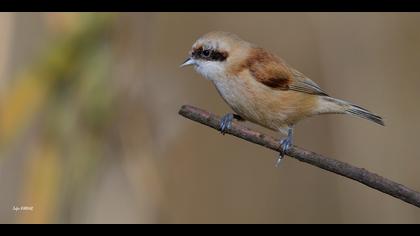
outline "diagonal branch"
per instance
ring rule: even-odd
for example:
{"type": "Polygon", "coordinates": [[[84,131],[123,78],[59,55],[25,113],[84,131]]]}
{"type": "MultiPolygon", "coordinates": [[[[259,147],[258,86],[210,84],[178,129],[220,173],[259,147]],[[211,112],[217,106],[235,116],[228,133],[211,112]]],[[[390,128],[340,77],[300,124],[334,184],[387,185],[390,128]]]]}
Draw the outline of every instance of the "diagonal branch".
{"type": "MultiPolygon", "coordinates": [[[[285,153],[289,156],[301,161],[323,169],[337,174],[354,180],[372,188],[399,199],[415,206],[420,207],[420,193],[410,189],[403,185],[390,180],[361,168],[355,167],[349,164],[320,155],[316,153],[304,150],[296,146],[293,146],[285,153]]],[[[277,151],[279,150],[279,141],[269,136],[247,128],[233,122],[231,128],[227,130],[227,133],[248,141],[265,147],[277,151]]],[[[204,110],[189,105],[185,105],[180,109],[179,114],[187,118],[213,128],[219,130],[220,117],[204,110]]]]}

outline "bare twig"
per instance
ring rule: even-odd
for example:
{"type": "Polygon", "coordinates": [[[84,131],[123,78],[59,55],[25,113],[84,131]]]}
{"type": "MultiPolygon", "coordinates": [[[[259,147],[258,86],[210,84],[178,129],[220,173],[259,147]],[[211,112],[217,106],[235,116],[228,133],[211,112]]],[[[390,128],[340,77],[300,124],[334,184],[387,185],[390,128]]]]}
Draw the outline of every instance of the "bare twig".
{"type": "MultiPolygon", "coordinates": [[[[346,163],[323,156],[316,153],[305,150],[293,145],[285,154],[289,156],[301,161],[348,178],[352,179],[372,188],[399,199],[415,206],[420,207],[420,193],[410,189],[403,185],[390,180],[361,168],[355,167],[346,163]]],[[[247,128],[233,122],[231,128],[227,130],[227,133],[248,141],[265,147],[273,150],[278,151],[280,146],[278,141],[272,137],[247,128]]],[[[204,110],[189,105],[185,105],[180,109],[179,114],[187,118],[213,128],[219,130],[220,117],[204,110]]]]}

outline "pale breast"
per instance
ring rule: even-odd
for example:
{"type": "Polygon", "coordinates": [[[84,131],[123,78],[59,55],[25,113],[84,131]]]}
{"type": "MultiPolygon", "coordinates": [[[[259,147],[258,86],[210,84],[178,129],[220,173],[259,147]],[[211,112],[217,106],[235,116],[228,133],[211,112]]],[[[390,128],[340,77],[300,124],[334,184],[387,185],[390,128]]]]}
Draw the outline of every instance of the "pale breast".
{"type": "Polygon", "coordinates": [[[238,114],[242,116],[247,119],[252,120],[258,119],[258,114],[256,114],[255,109],[256,104],[255,101],[255,94],[247,83],[239,78],[233,77],[231,78],[217,79],[213,81],[219,93],[223,98],[228,105],[238,114]]]}
{"type": "Polygon", "coordinates": [[[247,74],[242,73],[240,77],[229,77],[214,79],[213,81],[218,91],[225,101],[232,109],[233,111],[247,120],[256,123],[273,130],[283,130],[285,126],[292,125],[301,119],[310,115],[312,107],[314,102],[315,96],[309,95],[302,93],[291,91],[284,91],[274,90],[257,81],[247,74]]]}
{"type": "Polygon", "coordinates": [[[223,98],[233,111],[247,120],[261,125],[274,130],[278,130],[281,122],[286,117],[280,113],[277,109],[273,110],[274,107],[269,105],[270,101],[266,99],[267,95],[269,98],[270,91],[251,78],[243,75],[240,77],[236,77],[220,78],[213,81],[218,91],[223,98]]]}

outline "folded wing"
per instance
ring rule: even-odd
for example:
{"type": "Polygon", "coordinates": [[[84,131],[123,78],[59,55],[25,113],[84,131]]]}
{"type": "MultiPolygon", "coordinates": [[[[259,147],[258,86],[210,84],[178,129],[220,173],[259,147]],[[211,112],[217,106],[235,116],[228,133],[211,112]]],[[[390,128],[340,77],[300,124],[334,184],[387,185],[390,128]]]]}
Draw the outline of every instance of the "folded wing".
{"type": "Polygon", "coordinates": [[[279,58],[261,48],[256,48],[252,55],[247,62],[247,65],[251,73],[256,80],[273,89],[284,90],[290,90],[315,95],[328,96],[318,85],[303,74],[289,66],[279,58]]]}

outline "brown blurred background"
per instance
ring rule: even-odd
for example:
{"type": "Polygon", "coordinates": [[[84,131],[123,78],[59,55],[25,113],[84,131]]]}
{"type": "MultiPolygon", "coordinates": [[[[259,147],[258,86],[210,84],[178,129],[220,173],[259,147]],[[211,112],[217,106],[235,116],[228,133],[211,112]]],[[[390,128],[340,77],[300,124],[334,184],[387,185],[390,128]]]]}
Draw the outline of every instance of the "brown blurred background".
{"type": "MultiPolygon", "coordinates": [[[[417,146],[420,121],[420,14],[412,13],[125,13],[118,14],[89,13],[1,13],[0,18],[0,183],[0,223],[420,223],[420,211],[412,206],[344,178],[286,157],[280,168],[274,168],[276,153],[229,136],[222,136],[217,132],[181,117],[177,113],[181,105],[189,103],[220,114],[230,111],[211,84],[189,68],[179,69],[192,44],[201,35],[212,30],[231,31],[250,41],[275,52],[319,84],[331,95],[356,103],[384,116],[387,124],[384,128],[364,120],[335,115],[312,118],[298,124],[295,142],[300,146],[375,172],[420,191],[420,152],[417,146]],[[18,206],[33,206],[33,211],[13,211],[18,206]]],[[[252,127],[268,133],[264,129],[248,123],[252,127]]]]}

